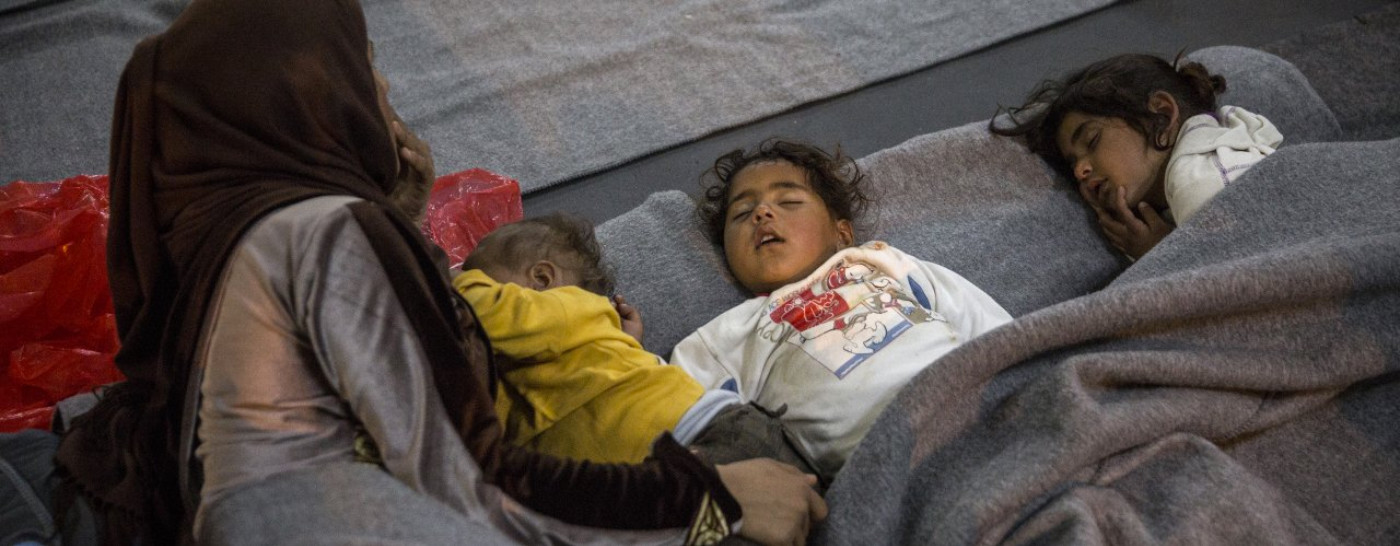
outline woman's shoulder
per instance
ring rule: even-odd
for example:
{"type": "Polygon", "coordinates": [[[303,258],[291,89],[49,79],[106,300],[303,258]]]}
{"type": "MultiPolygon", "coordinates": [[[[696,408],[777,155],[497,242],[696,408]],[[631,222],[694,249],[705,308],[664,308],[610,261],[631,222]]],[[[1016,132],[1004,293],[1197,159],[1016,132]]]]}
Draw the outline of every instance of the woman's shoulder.
{"type": "Polygon", "coordinates": [[[348,205],[359,202],[359,198],[341,195],[308,198],[274,210],[250,226],[234,252],[233,259],[252,259],[266,269],[294,268],[307,265],[307,258],[316,257],[324,260],[328,253],[349,251],[360,254],[352,249],[367,245],[367,239],[357,224],[348,205]]]}
{"type": "Polygon", "coordinates": [[[283,206],[273,211],[250,228],[250,232],[275,227],[298,226],[315,226],[350,218],[352,214],[347,205],[360,201],[361,198],[345,195],[327,195],[313,197],[283,206]]]}
{"type": "Polygon", "coordinates": [[[330,195],[310,198],[286,205],[271,212],[250,226],[242,241],[241,245],[255,244],[259,245],[283,243],[336,232],[343,230],[347,223],[353,223],[353,216],[348,205],[360,201],[359,198],[342,195],[330,195]]]}

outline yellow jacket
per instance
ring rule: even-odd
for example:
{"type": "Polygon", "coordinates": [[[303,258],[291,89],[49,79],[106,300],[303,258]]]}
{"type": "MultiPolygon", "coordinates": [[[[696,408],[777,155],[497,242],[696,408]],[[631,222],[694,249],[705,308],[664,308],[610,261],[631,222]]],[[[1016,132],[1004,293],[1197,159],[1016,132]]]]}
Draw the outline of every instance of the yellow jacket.
{"type": "Polygon", "coordinates": [[[639,462],[649,454],[652,443],[660,433],[673,429],[681,417],[705,392],[699,383],[678,367],[666,365],[620,328],[620,317],[607,298],[576,287],[562,287],[540,292],[510,283],[500,284],[479,270],[470,270],[455,277],[454,286],[473,307],[498,356],[504,357],[496,408],[508,441],[554,455],[603,462],[639,462]]]}

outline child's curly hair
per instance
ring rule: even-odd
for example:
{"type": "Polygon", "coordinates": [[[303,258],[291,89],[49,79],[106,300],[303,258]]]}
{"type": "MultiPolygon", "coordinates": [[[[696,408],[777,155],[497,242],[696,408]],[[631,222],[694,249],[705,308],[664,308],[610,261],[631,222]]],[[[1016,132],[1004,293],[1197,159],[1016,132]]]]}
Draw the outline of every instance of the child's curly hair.
{"type": "Polygon", "coordinates": [[[611,295],[614,288],[613,274],[603,261],[601,247],[596,238],[594,227],[587,219],[560,212],[555,212],[539,217],[526,219],[501,226],[484,237],[462,264],[462,270],[477,269],[489,270],[493,267],[520,268],[537,261],[548,259],[579,274],[581,288],[605,296],[611,295]]]}
{"type": "Polygon", "coordinates": [[[1155,91],[1164,91],[1172,95],[1178,104],[1180,120],[1216,110],[1217,96],[1227,91],[1224,77],[1210,74],[1202,64],[1194,62],[1181,63],[1181,53],[1170,63],[1157,56],[1142,54],[1124,54],[1096,62],[1059,80],[1046,80],[1036,87],[1021,107],[999,108],[987,127],[992,133],[1004,136],[1024,136],[1031,151],[1039,155],[1062,173],[1069,173],[1071,166],[1066,164],[1056,142],[1059,126],[1068,112],[1077,111],[1088,115],[1121,118],[1158,150],[1170,149],[1173,135],[1167,133],[1171,122],[1169,115],[1152,112],[1148,107],[1149,99],[1155,91]],[[1003,109],[1012,124],[1004,127],[996,125],[1003,109]]]}
{"type": "Polygon", "coordinates": [[[863,189],[865,177],[853,159],[843,154],[839,146],[830,154],[813,145],[779,138],[770,138],[751,151],[738,149],[720,156],[711,168],[702,173],[703,199],[697,208],[697,215],[706,227],[707,234],[715,244],[723,244],[730,189],[734,178],[745,168],[753,164],[781,160],[803,169],[808,174],[808,182],[835,219],[856,222],[864,213],[871,201],[863,189]]]}

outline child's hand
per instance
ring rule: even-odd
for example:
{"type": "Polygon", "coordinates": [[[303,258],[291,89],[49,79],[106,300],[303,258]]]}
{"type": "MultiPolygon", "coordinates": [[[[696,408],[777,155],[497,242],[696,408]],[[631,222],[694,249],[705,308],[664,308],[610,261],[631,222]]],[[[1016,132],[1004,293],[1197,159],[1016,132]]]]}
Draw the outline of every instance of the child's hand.
{"type": "Polygon", "coordinates": [[[390,123],[400,161],[394,189],[390,197],[392,202],[416,223],[421,223],[426,210],[427,201],[435,179],[434,163],[429,145],[406,127],[406,125],[394,114],[394,120],[390,123]]]}
{"type": "Polygon", "coordinates": [[[620,295],[613,295],[613,304],[621,319],[621,329],[626,333],[636,339],[639,344],[642,343],[643,335],[643,325],[641,315],[637,308],[627,303],[625,299],[620,295]]]}
{"type": "Polygon", "coordinates": [[[1088,201],[1097,214],[1100,226],[1105,236],[1113,246],[1135,260],[1139,258],[1152,248],[1174,229],[1173,225],[1162,218],[1151,205],[1144,201],[1138,204],[1136,214],[1126,203],[1125,190],[1119,186],[1113,208],[1106,211],[1094,201],[1088,201]]]}

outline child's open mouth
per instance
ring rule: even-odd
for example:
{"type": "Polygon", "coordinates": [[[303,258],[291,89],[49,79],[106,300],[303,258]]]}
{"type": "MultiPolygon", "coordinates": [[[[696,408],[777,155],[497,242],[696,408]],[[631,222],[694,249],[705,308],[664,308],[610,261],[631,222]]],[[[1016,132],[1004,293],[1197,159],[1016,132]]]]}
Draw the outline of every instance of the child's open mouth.
{"type": "Polygon", "coordinates": [[[759,233],[754,248],[760,248],[769,244],[772,244],[784,242],[784,239],[772,233],[759,233]]]}

